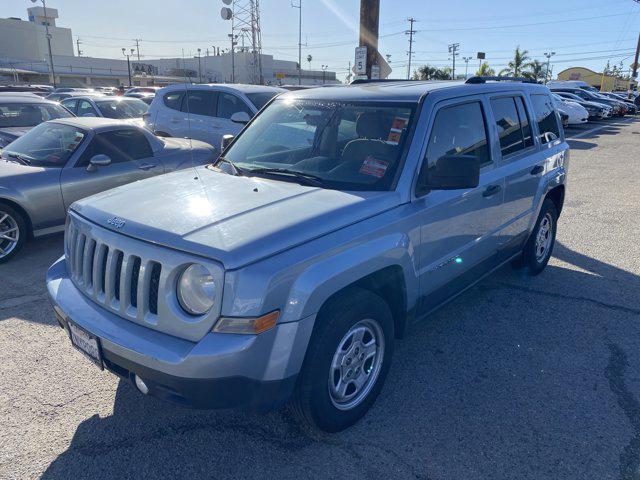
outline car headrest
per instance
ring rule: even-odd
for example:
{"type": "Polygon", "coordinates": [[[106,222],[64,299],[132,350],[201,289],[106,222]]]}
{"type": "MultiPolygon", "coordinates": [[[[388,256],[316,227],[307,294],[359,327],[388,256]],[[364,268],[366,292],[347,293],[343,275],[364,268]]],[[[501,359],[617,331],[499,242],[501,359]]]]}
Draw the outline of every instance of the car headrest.
{"type": "Polygon", "coordinates": [[[391,123],[387,115],[374,112],[364,112],[359,115],[356,124],[356,133],[361,138],[386,140],[389,134],[391,123]]]}

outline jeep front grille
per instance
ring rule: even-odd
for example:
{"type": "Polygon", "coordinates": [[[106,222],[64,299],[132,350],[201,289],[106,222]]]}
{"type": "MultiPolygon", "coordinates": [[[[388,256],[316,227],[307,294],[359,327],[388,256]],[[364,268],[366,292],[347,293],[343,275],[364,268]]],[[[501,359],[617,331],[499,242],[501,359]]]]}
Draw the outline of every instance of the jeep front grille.
{"type": "Polygon", "coordinates": [[[222,266],[214,261],[130,237],[87,221],[71,211],[65,237],[65,253],[69,275],[75,286],[94,302],[123,318],[155,330],[193,341],[198,340],[211,330],[221,311],[221,296],[224,273],[222,266]],[[192,263],[202,264],[212,272],[216,284],[221,287],[212,311],[200,317],[191,316],[181,308],[176,297],[177,277],[192,263]]]}
{"type": "Polygon", "coordinates": [[[68,256],[73,280],[84,292],[102,304],[127,316],[143,319],[147,322],[156,323],[152,317],[158,313],[158,290],[162,268],[160,263],[151,259],[145,259],[144,264],[140,256],[115,248],[92,237],[76,228],[70,227],[68,234],[68,256]]]}

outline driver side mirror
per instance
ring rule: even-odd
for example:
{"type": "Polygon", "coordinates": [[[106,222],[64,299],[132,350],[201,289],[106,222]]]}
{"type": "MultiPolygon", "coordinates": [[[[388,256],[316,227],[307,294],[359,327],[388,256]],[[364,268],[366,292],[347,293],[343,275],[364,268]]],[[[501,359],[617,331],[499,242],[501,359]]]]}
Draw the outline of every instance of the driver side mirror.
{"type": "Polygon", "coordinates": [[[87,167],[87,171],[96,171],[99,167],[103,167],[107,166],[111,164],[111,158],[108,156],[103,154],[99,154],[94,156],[90,159],[89,164],[87,167]]]}
{"type": "Polygon", "coordinates": [[[416,193],[418,196],[423,195],[432,190],[451,190],[475,188],[479,185],[480,167],[479,159],[474,155],[445,155],[437,160],[435,165],[421,172],[419,179],[416,193]]]}
{"type": "Polygon", "coordinates": [[[237,112],[231,115],[230,120],[235,123],[246,124],[251,120],[251,118],[246,112],[242,111],[241,112],[237,112]]]}
{"type": "Polygon", "coordinates": [[[235,136],[230,134],[226,134],[222,136],[221,145],[221,152],[222,152],[228,147],[235,137],[233,137],[235,136]]]}

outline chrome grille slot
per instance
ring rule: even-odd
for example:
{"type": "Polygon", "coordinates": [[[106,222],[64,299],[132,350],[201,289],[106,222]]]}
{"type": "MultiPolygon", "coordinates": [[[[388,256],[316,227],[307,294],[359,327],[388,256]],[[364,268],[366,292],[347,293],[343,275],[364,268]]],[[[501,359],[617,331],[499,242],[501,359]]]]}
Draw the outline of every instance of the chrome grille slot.
{"type": "Polygon", "coordinates": [[[212,310],[201,317],[195,318],[187,314],[180,306],[176,297],[176,279],[190,263],[204,264],[214,275],[216,283],[222,287],[224,276],[223,267],[217,262],[135,239],[96,225],[85,220],[72,211],[69,215],[69,224],[66,231],[65,244],[66,263],[70,277],[77,289],[97,304],[122,318],[177,337],[195,341],[210,331],[220,313],[221,302],[217,302],[212,310]]]}

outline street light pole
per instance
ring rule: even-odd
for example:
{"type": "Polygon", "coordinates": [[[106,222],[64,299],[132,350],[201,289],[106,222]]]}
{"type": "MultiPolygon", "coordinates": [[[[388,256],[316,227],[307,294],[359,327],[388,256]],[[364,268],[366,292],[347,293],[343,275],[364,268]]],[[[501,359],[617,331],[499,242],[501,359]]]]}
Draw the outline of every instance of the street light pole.
{"type": "MultiPolygon", "coordinates": [[[[52,54],[51,39],[51,35],[49,31],[49,24],[46,5],[46,0],[41,0],[43,5],[45,21],[46,36],[48,48],[49,59],[50,63],[51,77],[52,86],[56,88],[55,74],[53,58],[52,54]]],[[[38,0],[31,0],[34,4],[38,0]]]]}
{"type": "Polygon", "coordinates": [[[550,58],[556,54],[555,52],[545,52],[544,55],[547,59],[547,65],[545,78],[547,82],[551,80],[549,77],[550,67],[550,58]]]}
{"type": "Polygon", "coordinates": [[[464,60],[466,65],[465,68],[465,79],[469,78],[468,77],[468,69],[469,61],[473,58],[471,57],[463,57],[463,61],[464,60]]]}
{"type": "Polygon", "coordinates": [[[228,35],[231,41],[231,49],[232,69],[232,82],[230,83],[235,83],[235,47],[236,43],[234,34],[228,34],[228,35]]]}
{"type": "Polygon", "coordinates": [[[301,57],[302,59],[301,53],[302,41],[301,43],[302,17],[302,0],[298,0],[298,5],[292,2],[291,7],[299,9],[299,30],[298,53],[298,75],[299,85],[301,85],[302,76],[301,57]]]}
{"type": "Polygon", "coordinates": [[[201,63],[201,48],[199,48],[197,49],[198,55],[198,69],[199,79],[199,83],[202,83],[201,63]]]}
{"type": "Polygon", "coordinates": [[[321,66],[323,74],[322,80],[323,86],[325,83],[325,74],[326,70],[328,67],[328,65],[323,65],[321,66]]]}

